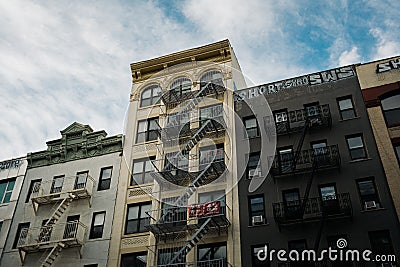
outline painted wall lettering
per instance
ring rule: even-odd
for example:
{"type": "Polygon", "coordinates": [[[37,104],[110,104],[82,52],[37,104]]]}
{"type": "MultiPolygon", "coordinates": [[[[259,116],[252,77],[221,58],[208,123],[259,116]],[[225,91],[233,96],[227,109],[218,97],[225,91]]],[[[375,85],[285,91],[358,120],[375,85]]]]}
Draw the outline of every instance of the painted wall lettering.
{"type": "Polygon", "coordinates": [[[246,99],[250,99],[262,95],[266,95],[270,94],[277,93],[282,90],[288,89],[301,86],[308,86],[319,85],[325,83],[333,82],[356,76],[355,75],[355,72],[352,66],[346,66],[348,67],[343,67],[312,74],[307,75],[295,78],[258,86],[246,89],[236,92],[235,101],[236,102],[246,99]]]}
{"type": "Polygon", "coordinates": [[[376,72],[379,73],[385,72],[396,69],[400,69],[400,58],[392,60],[383,63],[377,64],[377,67],[376,72]]]}
{"type": "Polygon", "coordinates": [[[18,159],[14,159],[12,160],[11,160],[0,162],[0,170],[3,170],[13,168],[17,168],[21,165],[22,161],[23,160],[18,159]]]}

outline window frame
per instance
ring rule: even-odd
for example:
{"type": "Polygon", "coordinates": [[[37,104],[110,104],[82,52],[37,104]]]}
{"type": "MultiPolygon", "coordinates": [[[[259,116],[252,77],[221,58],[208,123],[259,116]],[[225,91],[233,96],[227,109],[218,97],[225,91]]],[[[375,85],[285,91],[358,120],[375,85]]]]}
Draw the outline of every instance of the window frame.
{"type": "Polygon", "coordinates": [[[337,100],[337,104],[339,112],[339,113],[341,120],[349,120],[357,118],[357,114],[354,103],[352,95],[346,95],[348,96],[343,96],[336,99],[337,100]],[[340,102],[346,100],[350,100],[351,106],[351,108],[349,108],[341,109],[340,102]],[[343,118],[343,112],[353,111],[353,117],[349,118],[343,118]]]}
{"type": "Polygon", "coordinates": [[[365,142],[364,139],[363,134],[359,133],[356,134],[348,135],[345,136],[346,142],[350,157],[352,161],[359,160],[364,160],[368,158],[368,155],[365,142]],[[356,138],[358,137],[360,138],[362,143],[362,147],[359,147],[351,148],[349,143],[349,139],[353,139],[356,138]],[[353,154],[352,156],[352,151],[359,149],[360,149],[362,148],[364,156],[362,157],[358,157],[354,158],[353,154]]]}
{"type": "Polygon", "coordinates": [[[89,239],[94,239],[103,238],[104,229],[106,218],[106,211],[101,211],[99,212],[94,212],[92,216],[91,228],[90,229],[89,239]],[[98,225],[95,225],[96,221],[96,216],[99,216],[98,215],[103,216],[103,219],[102,224],[98,225]],[[101,228],[101,230],[98,230],[98,228],[101,228]],[[101,232],[101,234],[98,233],[101,232]]]}
{"type": "Polygon", "coordinates": [[[258,216],[262,215],[263,217],[263,221],[264,221],[261,225],[265,224],[266,222],[266,214],[265,203],[265,199],[264,194],[259,194],[255,195],[249,195],[248,197],[248,201],[249,219],[249,225],[252,226],[256,226],[254,225],[253,224],[252,219],[254,216],[258,216]],[[252,208],[254,204],[252,206],[251,200],[254,199],[258,199],[256,198],[261,198],[262,200],[262,210],[253,210],[252,208]]]}
{"type": "Polygon", "coordinates": [[[35,190],[35,185],[36,183],[40,183],[39,188],[41,187],[42,179],[34,179],[30,181],[30,184],[28,190],[27,196],[25,202],[26,203],[28,203],[31,198],[34,188],[35,190]]]}
{"type": "MultiPolygon", "coordinates": [[[[174,92],[178,97],[182,97],[190,93],[191,93],[193,86],[193,81],[189,78],[185,76],[181,76],[174,79],[171,83],[169,87],[169,91],[174,92]],[[190,85],[188,88],[187,85],[190,84],[190,85]]],[[[171,97],[172,95],[170,94],[170,100],[174,100],[171,97]]]]}
{"type": "Polygon", "coordinates": [[[400,113],[400,106],[393,108],[389,109],[385,109],[382,102],[393,97],[399,97],[400,99],[400,94],[397,89],[396,91],[390,92],[381,97],[380,98],[380,102],[383,115],[387,128],[396,127],[396,126],[400,126],[400,119],[398,122],[392,123],[389,124],[388,122],[387,113],[395,111],[397,115],[397,111],[398,112],[400,113]]]}
{"type": "Polygon", "coordinates": [[[262,173],[262,164],[260,164],[261,157],[261,153],[259,152],[253,152],[247,155],[248,159],[246,167],[246,179],[250,180],[254,177],[260,177],[255,175],[251,176],[250,175],[250,171],[253,170],[257,170],[257,168],[261,175],[262,173]],[[255,164],[254,165],[255,160],[251,161],[251,158],[255,158],[258,157],[257,163],[255,164]],[[250,164],[251,163],[253,164],[250,164]]]}
{"type": "MultiPolygon", "coordinates": [[[[87,171],[81,171],[77,172],[74,184],[74,190],[81,189],[81,188],[85,188],[87,184],[89,174],[89,170],[85,170],[87,171]],[[86,175],[85,180],[83,187],[80,187],[78,188],[78,182],[81,174],[85,174],[86,175]]],[[[81,183],[79,183],[79,184],[83,184],[81,183]]]]}
{"type": "Polygon", "coordinates": [[[159,127],[158,125],[159,121],[159,117],[152,117],[150,118],[145,119],[141,120],[138,120],[137,124],[136,139],[136,144],[148,142],[155,141],[158,139],[158,133],[159,127]],[[145,130],[141,132],[140,125],[141,123],[145,123],[145,130]],[[156,124],[158,129],[153,129],[151,128],[153,120],[156,124]],[[154,133],[156,133],[154,137],[153,136],[154,133]]]}
{"type": "Polygon", "coordinates": [[[356,179],[355,182],[356,182],[357,190],[358,192],[361,205],[361,209],[364,211],[367,210],[365,206],[365,203],[368,201],[375,201],[377,205],[377,208],[382,208],[382,203],[381,201],[379,192],[376,185],[375,178],[373,177],[366,177],[364,178],[356,179]],[[374,194],[364,195],[362,195],[359,184],[361,182],[365,182],[367,181],[371,181],[373,186],[374,192],[374,194]],[[375,196],[373,197],[370,196],[375,196]]]}
{"type": "Polygon", "coordinates": [[[141,251],[139,252],[127,253],[121,254],[121,258],[120,267],[127,267],[136,266],[137,264],[137,258],[140,257],[145,256],[146,258],[146,262],[144,266],[148,265],[147,264],[147,259],[148,255],[147,251],[141,251]],[[133,257],[133,263],[131,262],[125,262],[124,266],[123,264],[124,258],[128,258],[129,257],[133,257]],[[132,265],[133,264],[135,265],[132,265]]]}
{"type": "Polygon", "coordinates": [[[21,233],[23,230],[24,229],[28,229],[28,232],[30,227],[30,222],[23,222],[18,224],[16,233],[13,244],[12,249],[16,249],[17,248],[19,239],[20,239],[21,233]]]}
{"type": "Polygon", "coordinates": [[[124,234],[127,235],[138,233],[148,232],[144,227],[145,225],[149,225],[150,221],[150,216],[148,215],[142,218],[141,216],[143,207],[145,206],[149,206],[149,212],[151,209],[151,202],[139,202],[141,203],[136,203],[127,205],[127,208],[125,220],[125,225],[124,234]],[[129,209],[134,207],[138,207],[137,214],[137,218],[135,219],[129,219],[129,209]],[[133,221],[137,221],[137,223],[136,230],[132,231],[133,232],[128,232],[128,224],[133,221]]]}
{"type": "Polygon", "coordinates": [[[140,95],[140,108],[143,108],[160,104],[161,100],[162,93],[162,89],[159,84],[153,84],[145,87],[142,91],[140,95]],[[150,91],[150,97],[143,98],[144,93],[148,91],[150,91]],[[154,94],[156,89],[159,89],[160,94],[159,94],[155,96],[154,94]],[[146,100],[150,100],[150,104],[146,105],[143,104],[144,100],[145,102],[146,100]]]}
{"type": "Polygon", "coordinates": [[[245,130],[245,138],[248,139],[256,138],[260,137],[260,131],[258,123],[256,116],[252,115],[254,116],[248,116],[243,118],[243,122],[245,130]],[[249,121],[254,119],[255,120],[256,126],[248,128],[246,124],[248,120],[249,121]],[[256,131],[256,135],[249,135],[249,130],[253,130],[255,129],[256,131]]]}
{"type": "Polygon", "coordinates": [[[50,190],[50,194],[58,193],[62,192],[62,189],[64,185],[65,175],[58,175],[53,177],[52,184],[50,190]],[[56,184],[57,180],[61,180],[62,182],[61,181],[61,186],[55,187],[53,186],[56,184]]]}
{"type": "Polygon", "coordinates": [[[4,190],[4,192],[0,192],[1,199],[0,200],[0,204],[5,204],[11,202],[11,200],[13,192],[16,182],[16,178],[11,178],[9,179],[4,179],[0,181],[0,185],[5,185],[4,190]],[[10,189],[9,190],[10,184],[12,184],[12,188],[10,189]]]}
{"type": "Polygon", "coordinates": [[[146,182],[146,177],[151,173],[155,171],[154,168],[154,167],[151,161],[155,160],[156,158],[156,156],[151,156],[149,157],[134,159],[132,163],[132,168],[131,177],[130,186],[142,185],[143,184],[153,183],[154,180],[152,178],[152,181],[148,182],[146,182]],[[144,163],[143,164],[141,172],[135,173],[134,172],[135,166],[135,162],[136,164],[140,163],[144,163]],[[140,183],[136,180],[138,179],[134,179],[134,175],[139,175],[139,173],[141,177],[140,182],[140,183]],[[150,171],[146,171],[147,163],[151,164],[152,169],[150,171]]]}
{"type": "Polygon", "coordinates": [[[113,166],[109,166],[105,167],[102,167],[100,171],[98,186],[98,187],[97,191],[101,191],[110,189],[111,186],[111,182],[113,173],[113,166]],[[110,177],[105,179],[103,177],[103,171],[110,169],[111,169],[110,177]],[[107,186],[103,186],[104,181],[105,182],[108,182],[109,179],[109,182],[107,186]]]}

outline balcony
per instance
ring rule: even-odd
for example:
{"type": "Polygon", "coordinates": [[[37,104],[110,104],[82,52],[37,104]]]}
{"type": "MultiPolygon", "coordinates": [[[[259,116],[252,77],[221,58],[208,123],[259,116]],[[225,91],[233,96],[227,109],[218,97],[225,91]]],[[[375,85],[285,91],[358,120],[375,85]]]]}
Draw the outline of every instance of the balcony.
{"type": "Polygon", "coordinates": [[[330,145],[332,146],[323,147],[315,149],[301,150],[299,156],[295,165],[294,160],[294,152],[276,155],[270,171],[273,177],[276,178],[302,173],[312,172],[313,168],[316,170],[331,169],[340,168],[341,161],[339,152],[338,145],[330,145]]]}
{"type": "Polygon", "coordinates": [[[349,192],[330,196],[323,199],[321,197],[307,198],[303,213],[302,208],[304,199],[296,201],[273,203],[273,209],[275,221],[280,225],[287,225],[300,223],[317,221],[321,220],[323,215],[326,215],[327,219],[352,218],[352,206],[349,192]]]}
{"type": "Polygon", "coordinates": [[[228,262],[226,258],[220,258],[222,259],[217,259],[201,261],[185,263],[180,263],[170,264],[151,266],[154,267],[231,267],[233,266],[229,263],[228,262]]]}
{"type": "Polygon", "coordinates": [[[303,109],[286,112],[279,113],[275,113],[274,117],[276,126],[277,135],[284,135],[293,133],[300,132],[304,129],[304,124],[307,119],[309,119],[310,125],[309,124],[310,129],[316,129],[321,128],[330,127],[332,121],[331,116],[330,109],[328,104],[324,105],[321,105],[310,107],[306,109],[303,109]]]}
{"type": "Polygon", "coordinates": [[[160,236],[165,236],[182,233],[188,231],[195,231],[200,228],[203,223],[209,218],[212,218],[208,225],[208,227],[212,229],[222,230],[227,228],[230,224],[231,219],[230,216],[231,212],[229,207],[225,205],[221,205],[221,201],[215,201],[213,202],[189,205],[189,207],[171,207],[157,210],[149,211],[148,214],[150,217],[150,224],[145,227],[155,235],[160,236]],[[154,218],[160,218],[165,214],[171,214],[164,217],[163,221],[154,218]]]}
{"type": "Polygon", "coordinates": [[[34,184],[32,191],[31,197],[31,201],[35,204],[49,204],[61,201],[62,199],[66,198],[71,195],[72,195],[74,199],[80,199],[89,198],[92,196],[93,188],[95,184],[95,181],[92,177],[88,176],[84,179],[79,179],[76,175],[71,177],[64,177],[62,184],[56,184],[54,180],[47,181],[43,182],[38,182],[34,184]]]}
{"type": "Polygon", "coordinates": [[[19,250],[24,252],[31,253],[45,250],[50,249],[57,243],[61,242],[67,247],[78,247],[83,245],[85,238],[87,230],[87,226],[78,221],[74,221],[72,222],[68,222],[63,224],[59,223],[49,226],[45,226],[36,228],[22,229],[18,241],[17,246],[19,250]]]}
{"type": "Polygon", "coordinates": [[[200,82],[200,90],[192,91],[182,91],[173,89],[165,92],[161,97],[163,102],[169,110],[177,106],[181,103],[187,100],[191,99],[195,97],[202,97],[209,96],[215,94],[217,95],[225,92],[226,88],[224,87],[223,82],[221,78],[215,79],[208,82],[200,82]]]}

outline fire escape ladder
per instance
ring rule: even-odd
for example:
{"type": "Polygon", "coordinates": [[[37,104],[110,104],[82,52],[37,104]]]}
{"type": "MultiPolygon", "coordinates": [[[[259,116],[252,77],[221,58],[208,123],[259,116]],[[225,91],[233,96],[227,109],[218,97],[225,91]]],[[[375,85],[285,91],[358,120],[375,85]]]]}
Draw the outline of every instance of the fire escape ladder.
{"type": "Polygon", "coordinates": [[[44,267],[48,267],[52,266],[53,263],[61,251],[65,246],[65,244],[61,242],[56,243],[50,252],[42,263],[41,266],[44,267]]]}
{"type": "Polygon", "coordinates": [[[317,161],[315,160],[314,159],[312,167],[312,171],[307,182],[306,189],[304,194],[302,204],[301,202],[301,207],[300,211],[301,211],[300,217],[303,218],[305,211],[311,188],[313,180],[317,167],[317,161]]]}
{"type": "Polygon", "coordinates": [[[309,117],[307,117],[305,123],[303,127],[303,131],[296,149],[295,154],[293,158],[293,170],[297,169],[296,168],[296,165],[298,160],[301,153],[302,146],[304,142],[305,138],[306,135],[310,125],[310,121],[309,117]]]}
{"type": "Polygon", "coordinates": [[[327,212],[324,211],[324,209],[322,209],[322,215],[318,229],[318,230],[314,245],[314,250],[317,251],[318,251],[319,246],[323,230],[327,217],[327,212]]]}
{"type": "Polygon", "coordinates": [[[175,262],[179,262],[190,252],[209,230],[209,225],[208,227],[209,222],[213,219],[209,218],[208,218],[193,235],[187,242],[178,252],[170,262],[168,265],[170,264],[174,264],[175,262]]]}
{"type": "Polygon", "coordinates": [[[43,226],[41,233],[36,241],[41,242],[45,239],[48,238],[52,230],[52,227],[59,219],[69,206],[71,202],[72,202],[74,198],[74,194],[68,194],[66,198],[64,198],[55,210],[51,216],[43,226]]]}

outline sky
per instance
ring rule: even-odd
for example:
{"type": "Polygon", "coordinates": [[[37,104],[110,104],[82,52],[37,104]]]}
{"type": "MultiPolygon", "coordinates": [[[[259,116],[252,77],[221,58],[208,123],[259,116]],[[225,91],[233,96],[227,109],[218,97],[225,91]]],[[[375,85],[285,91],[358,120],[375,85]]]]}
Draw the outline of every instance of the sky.
{"type": "Polygon", "coordinates": [[[123,133],[125,113],[128,105],[131,86],[130,63],[148,59],[229,38],[241,66],[243,73],[257,85],[349,64],[364,62],[400,55],[400,1],[368,0],[304,1],[237,0],[91,1],[0,1],[0,161],[47,149],[46,142],[60,137],[60,131],[75,121],[90,125],[95,130],[104,130],[110,135],[123,133]]]}

